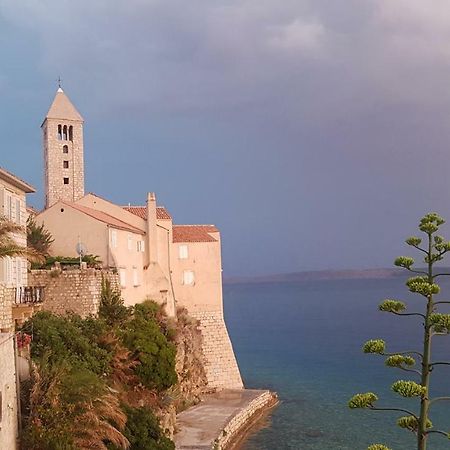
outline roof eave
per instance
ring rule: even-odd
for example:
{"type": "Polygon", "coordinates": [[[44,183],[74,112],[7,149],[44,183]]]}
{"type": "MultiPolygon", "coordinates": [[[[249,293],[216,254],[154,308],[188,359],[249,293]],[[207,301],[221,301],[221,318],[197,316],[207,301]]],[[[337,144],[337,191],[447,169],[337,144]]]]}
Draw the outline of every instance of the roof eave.
{"type": "Polygon", "coordinates": [[[26,193],[35,193],[36,189],[32,186],[24,181],[18,178],[4,169],[0,168],[0,177],[4,179],[11,184],[17,187],[26,193]]]}

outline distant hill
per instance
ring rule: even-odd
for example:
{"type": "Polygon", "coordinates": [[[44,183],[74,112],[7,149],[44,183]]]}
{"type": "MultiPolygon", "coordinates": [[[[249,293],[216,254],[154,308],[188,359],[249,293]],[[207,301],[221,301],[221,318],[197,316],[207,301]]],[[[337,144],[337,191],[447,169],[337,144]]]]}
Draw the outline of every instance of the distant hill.
{"type": "Polygon", "coordinates": [[[387,268],[385,269],[344,270],[334,270],[312,271],[299,272],[283,274],[278,274],[265,276],[245,277],[224,277],[224,284],[250,283],[265,283],[288,282],[295,282],[321,280],[356,279],[385,279],[403,276],[407,274],[404,270],[396,268],[387,268]]]}

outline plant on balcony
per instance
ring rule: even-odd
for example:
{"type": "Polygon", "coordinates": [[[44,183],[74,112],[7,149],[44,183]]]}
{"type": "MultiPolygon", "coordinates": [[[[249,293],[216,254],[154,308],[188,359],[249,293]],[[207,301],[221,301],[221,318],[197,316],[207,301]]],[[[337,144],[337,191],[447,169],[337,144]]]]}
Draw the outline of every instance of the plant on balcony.
{"type": "Polygon", "coordinates": [[[7,257],[14,257],[21,256],[30,260],[38,262],[42,261],[43,257],[32,248],[19,245],[14,238],[14,234],[24,234],[25,232],[23,227],[11,221],[4,216],[0,216],[0,259],[7,257]]]}
{"type": "Polygon", "coordinates": [[[44,224],[39,225],[35,222],[34,217],[30,215],[27,221],[27,246],[35,250],[36,252],[44,257],[48,257],[51,245],[54,241],[54,240],[51,234],[44,226],[44,224]]]}
{"type": "MultiPolygon", "coordinates": [[[[404,302],[392,299],[384,300],[379,306],[379,310],[403,317],[410,316],[420,318],[423,334],[423,351],[412,350],[392,353],[386,350],[386,343],[381,339],[368,340],[363,347],[363,352],[384,356],[386,366],[399,369],[416,377],[416,380],[397,380],[391,387],[394,392],[404,398],[417,399],[420,403],[420,408],[418,412],[400,408],[381,407],[376,404],[378,400],[377,395],[371,392],[357,394],[351,398],[348,404],[349,408],[361,408],[375,410],[401,412],[407,414],[397,420],[397,426],[412,432],[417,436],[417,450],[426,450],[428,438],[431,434],[441,435],[450,439],[450,432],[435,429],[430,419],[430,409],[436,402],[450,400],[450,397],[442,397],[430,398],[430,378],[433,371],[443,365],[450,365],[448,361],[433,361],[432,356],[432,341],[435,336],[450,334],[450,314],[439,313],[436,308],[443,304],[450,304],[450,301],[436,300],[435,296],[440,293],[440,288],[437,282],[438,278],[450,273],[435,272],[435,265],[443,260],[446,253],[450,252],[450,241],[446,241],[443,237],[437,234],[439,228],[445,221],[435,213],[430,213],[423,217],[419,224],[419,230],[425,234],[425,242],[421,247],[422,239],[414,236],[406,239],[406,244],[420,251],[424,256],[425,269],[419,269],[413,268],[414,258],[402,256],[396,259],[393,264],[415,274],[405,282],[410,292],[420,295],[423,299],[423,312],[407,312],[407,307],[404,302]]],[[[368,449],[388,449],[383,444],[374,444],[368,449]]]]}

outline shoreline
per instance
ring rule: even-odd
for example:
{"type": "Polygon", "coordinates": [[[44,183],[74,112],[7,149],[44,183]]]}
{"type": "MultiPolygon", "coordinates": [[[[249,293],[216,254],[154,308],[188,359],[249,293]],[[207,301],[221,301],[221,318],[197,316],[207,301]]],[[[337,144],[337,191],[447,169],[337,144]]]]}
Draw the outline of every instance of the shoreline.
{"type": "Polygon", "coordinates": [[[261,430],[271,426],[267,422],[273,410],[279,405],[280,401],[275,393],[271,403],[270,402],[250,416],[247,423],[240,429],[228,445],[225,450],[242,450],[245,443],[251,436],[261,430]]]}
{"type": "Polygon", "coordinates": [[[263,418],[268,416],[273,409],[279,402],[276,394],[267,390],[257,390],[243,389],[241,390],[224,390],[213,394],[207,395],[203,401],[189,409],[180,413],[177,417],[177,426],[178,430],[174,437],[174,441],[177,450],[238,450],[252,432],[254,428],[263,418]]]}

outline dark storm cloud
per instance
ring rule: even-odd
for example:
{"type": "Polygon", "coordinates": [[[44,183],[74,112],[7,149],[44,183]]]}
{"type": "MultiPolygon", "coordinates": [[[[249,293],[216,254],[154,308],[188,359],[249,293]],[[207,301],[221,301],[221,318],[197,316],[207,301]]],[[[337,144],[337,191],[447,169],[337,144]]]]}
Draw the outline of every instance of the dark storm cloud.
{"type": "Polygon", "coordinates": [[[450,218],[448,173],[450,158],[448,154],[450,99],[450,5],[442,0],[427,2],[415,0],[278,1],[272,0],[224,1],[26,1],[0,0],[0,22],[19,38],[8,43],[4,57],[5,67],[20,54],[25,67],[0,70],[0,93],[5,99],[2,111],[20,110],[11,92],[19,92],[33,105],[50,103],[48,82],[61,74],[67,91],[87,119],[88,182],[91,188],[117,201],[141,201],[144,190],[157,190],[180,221],[214,221],[220,225],[225,236],[225,265],[227,272],[268,272],[317,268],[386,266],[401,248],[397,243],[410,230],[419,214],[435,208],[450,218]],[[118,177],[129,183],[126,194],[114,181],[118,177]],[[26,48],[19,41],[27,38],[33,44],[26,48]],[[36,79],[46,80],[47,85],[36,86],[36,79]],[[35,89],[25,88],[27,78],[35,89]]]}

